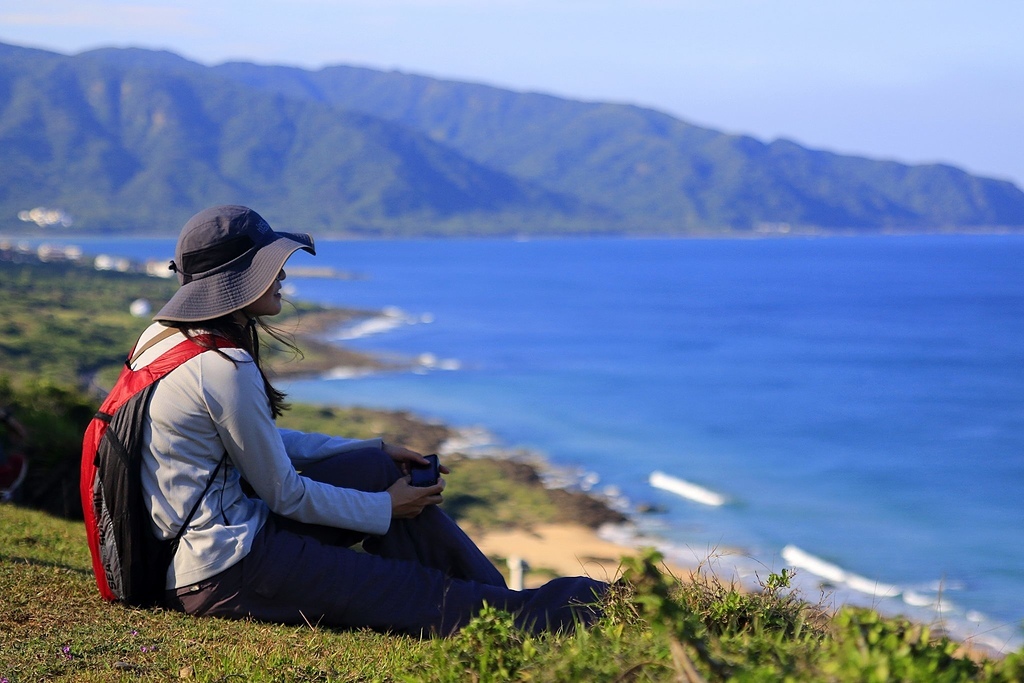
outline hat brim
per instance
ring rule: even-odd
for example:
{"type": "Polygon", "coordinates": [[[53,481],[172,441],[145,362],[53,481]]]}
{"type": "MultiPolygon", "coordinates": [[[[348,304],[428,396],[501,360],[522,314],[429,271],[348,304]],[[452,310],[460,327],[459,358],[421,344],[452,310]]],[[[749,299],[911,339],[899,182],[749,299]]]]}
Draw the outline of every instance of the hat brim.
{"type": "Polygon", "coordinates": [[[275,232],[276,239],[256,251],[248,263],[242,262],[234,269],[221,272],[183,284],[152,319],[156,321],[183,322],[197,322],[214,319],[244,308],[259,299],[273,283],[289,258],[296,251],[301,249],[315,255],[314,243],[310,234],[275,232]]]}

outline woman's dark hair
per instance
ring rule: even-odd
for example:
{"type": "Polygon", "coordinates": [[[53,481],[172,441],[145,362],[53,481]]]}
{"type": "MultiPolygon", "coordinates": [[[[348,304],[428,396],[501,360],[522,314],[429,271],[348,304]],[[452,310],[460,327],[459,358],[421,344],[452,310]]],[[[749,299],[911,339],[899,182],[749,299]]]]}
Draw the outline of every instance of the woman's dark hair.
{"type": "Polygon", "coordinates": [[[266,323],[259,317],[249,318],[246,324],[239,323],[232,313],[211,320],[199,322],[178,322],[170,324],[178,328],[186,337],[205,347],[212,350],[234,363],[239,362],[225,353],[218,347],[205,343],[198,335],[206,332],[222,335],[250,354],[263,380],[264,388],[273,417],[278,417],[291,406],[285,401],[286,395],[271,384],[263,367],[260,354],[261,342],[257,327],[260,328],[275,340],[300,357],[302,353],[294,343],[286,334],[266,323]]]}

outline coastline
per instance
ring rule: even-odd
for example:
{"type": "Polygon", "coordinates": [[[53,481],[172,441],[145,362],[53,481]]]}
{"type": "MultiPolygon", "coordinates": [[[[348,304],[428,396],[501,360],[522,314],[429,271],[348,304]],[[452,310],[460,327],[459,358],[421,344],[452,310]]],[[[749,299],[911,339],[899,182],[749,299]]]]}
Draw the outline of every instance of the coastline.
{"type": "MultiPolygon", "coordinates": [[[[584,574],[600,580],[615,580],[621,559],[638,554],[642,548],[656,548],[666,557],[666,569],[684,581],[697,570],[709,572],[743,590],[758,590],[759,577],[763,579],[771,569],[740,549],[715,547],[702,548],[674,546],[657,538],[657,510],[648,510],[591,489],[594,482],[583,481],[587,473],[563,471],[542,456],[497,443],[479,427],[460,430],[445,426],[450,443],[435,441],[429,451],[447,452],[454,456],[474,460],[527,463],[547,491],[567,491],[595,502],[598,506],[624,517],[615,524],[594,524],[578,516],[540,522],[518,519],[503,526],[486,528],[459,522],[500,568],[508,574],[507,559],[519,556],[529,565],[523,586],[536,585],[556,576],[584,574]]],[[[361,310],[356,316],[338,317],[336,311],[317,318],[317,325],[303,324],[296,326],[296,336],[305,350],[309,341],[319,341],[337,364],[326,363],[327,371],[299,363],[287,374],[293,377],[347,376],[372,373],[416,371],[420,366],[416,359],[377,359],[366,354],[366,361],[355,367],[345,361],[349,353],[332,334],[340,328],[380,314],[361,310]]],[[[961,620],[951,621],[946,601],[916,609],[907,596],[910,609],[870,604],[884,615],[905,617],[989,654],[1006,654],[1008,642],[1001,642],[1004,637],[961,620]]],[[[792,565],[801,576],[794,588],[813,604],[817,596],[831,610],[845,604],[869,606],[863,595],[842,597],[845,589],[812,567],[792,565]]],[[[456,469],[449,481],[449,491],[453,490],[462,473],[456,469]]],[[[422,444],[417,450],[428,452],[422,444]]]]}
{"type": "Polygon", "coordinates": [[[318,307],[311,309],[297,309],[273,324],[274,328],[295,340],[303,355],[297,357],[286,352],[271,356],[270,363],[274,374],[279,377],[315,377],[334,372],[357,374],[408,369],[411,364],[399,359],[386,359],[376,355],[358,352],[341,346],[326,339],[330,332],[356,320],[374,317],[378,313],[351,309],[327,308],[318,307]]]}
{"type": "MultiPolygon", "coordinates": [[[[457,490],[460,461],[490,460],[503,478],[524,489],[542,490],[559,512],[556,520],[519,523],[491,527],[470,523],[463,524],[471,538],[507,574],[509,559],[521,558],[529,568],[524,572],[523,587],[538,586],[554,576],[585,575],[599,580],[615,581],[622,558],[637,556],[644,545],[626,540],[636,540],[636,511],[627,510],[604,497],[581,489],[574,474],[560,471],[536,455],[512,449],[480,444],[490,438],[475,431],[428,423],[406,413],[355,408],[362,415],[376,415],[378,429],[385,425],[403,432],[403,441],[418,450],[439,452],[452,467],[451,489],[457,490]]],[[[298,359],[281,358],[272,365],[275,375],[288,378],[410,370],[417,362],[406,359],[386,359],[348,349],[324,338],[338,328],[375,313],[340,309],[317,309],[286,318],[279,327],[295,338],[305,357],[298,359]]],[[[665,567],[679,577],[687,577],[694,567],[670,561],[665,567]]]]}

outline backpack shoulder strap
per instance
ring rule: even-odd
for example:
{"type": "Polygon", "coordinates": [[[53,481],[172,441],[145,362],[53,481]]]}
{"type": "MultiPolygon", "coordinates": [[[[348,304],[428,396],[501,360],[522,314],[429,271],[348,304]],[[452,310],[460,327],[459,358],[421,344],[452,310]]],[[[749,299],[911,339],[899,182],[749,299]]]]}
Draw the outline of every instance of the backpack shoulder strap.
{"type": "Polygon", "coordinates": [[[130,365],[136,361],[143,353],[157,344],[174,335],[179,333],[179,329],[172,327],[167,327],[142,345],[132,350],[126,360],[126,365],[130,365]]]}
{"type": "MultiPolygon", "coordinates": [[[[227,339],[218,335],[203,334],[182,341],[147,365],[135,371],[130,366],[131,360],[151,345],[147,344],[138,353],[131,353],[113,388],[101,406],[96,416],[108,420],[113,413],[130,398],[150,384],[160,379],[183,363],[208,350],[237,347],[234,343],[227,339]]],[[[161,332],[156,336],[165,339],[172,335],[161,332]]],[[[174,328],[170,328],[173,334],[178,331],[174,328]]]]}

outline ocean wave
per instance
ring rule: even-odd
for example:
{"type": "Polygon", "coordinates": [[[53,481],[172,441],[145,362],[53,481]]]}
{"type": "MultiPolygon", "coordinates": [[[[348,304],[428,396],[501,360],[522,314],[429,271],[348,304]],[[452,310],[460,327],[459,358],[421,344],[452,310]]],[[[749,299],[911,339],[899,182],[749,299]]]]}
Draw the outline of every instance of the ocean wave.
{"type": "Polygon", "coordinates": [[[804,570],[835,585],[842,585],[861,593],[880,598],[890,598],[899,596],[904,590],[895,585],[863,577],[847,571],[836,565],[815,556],[793,545],[787,545],[782,550],[781,554],[783,559],[795,568],[804,570]]]}
{"type": "Polygon", "coordinates": [[[379,315],[361,319],[338,330],[330,339],[337,341],[350,341],[388,332],[405,325],[428,324],[434,322],[434,315],[428,312],[417,316],[407,313],[396,307],[385,307],[379,315]]]}
{"type": "Polygon", "coordinates": [[[342,329],[335,334],[332,339],[338,341],[350,341],[374,335],[385,333],[405,324],[404,320],[388,316],[380,316],[372,318],[366,319],[342,329]]]}
{"type": "Polygon", "coordinates": [[[908,606],[921,608],[938,609],[941,601],[937,595],[929,595],[913,590],[907,590],[903,592],[902,599],[908,606]]]}
{"type": "Polygon", "coordinates": [[[416,361],[418,365],[416,371],[421,372],[432,370],[457,371],[462,368],[462,363],[456,359],[442,359],[431,353],[423,353],[416,357],[416,361]]]}
{"type": "Polygon", "coordinates": [[[361,367],[340,366],[327,371],[320,376],[324,379],[335,380],[355,379],[374,374],[374,370],[361,367]]]}
{"type": "Polygon", "coordinates": [[[472,427],[460,427],[453,430],[451,435],[439,446],[438,451],[442,456],[454,453],[460,453],[472,456],[488,455],[494,453],[500,446],[496,436],[486,428],[478,426],[472,427]]]}
{"type": "Polygon", "coordinates": [[[665,490],[695,502],[710,506],[721,506],[727,502],[727,498],[720,494],[682,479],[655,470],[649,477],[649,484],[654,487],[665,490]]]}
{"type": "Polygon", "coordinates": [[[839,603],[861,605],[891,616],[902,615],[920,623],[935,624],[952,638],[985,648],[996,654],[1018,650],[1024,643],[1017,625],[997,622],[978,610],[964,608],[945,597],[942,582],[904,587],[868,579],[847,571],[836,565],[813,555],[793,545],[786,545],[781,552],[782,558],[794,568],[805,571],[817,579],[826,582],[834,591],[839,603]]]}
{"type": "MultiPolygon", "coordinates": [[[[387,333],[406,325],[429,324],[435,321],[432,313],[424,313],[417,316],[409,314],[396,307],[387,307],[382,310],[380,315],[362,318],[339,329],[328,337],[328,341],[335,342],[350,341],[387,333]]],[[[424,352],[410,359],[411,371],[416,374],[426,374],[431,371],[456,371],[462,369],[463,365],[459,359],[441,358],[431,352],[424,352]]],[[[340,368],[325,375],[325,379],[347,379],[361,377],[368,373],[354,371],[347,368],[340,368]]]]}

